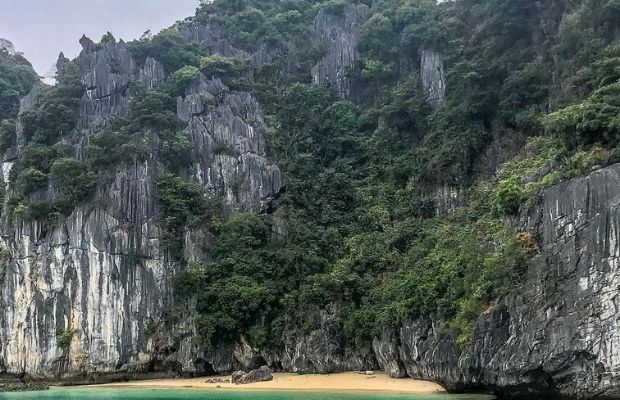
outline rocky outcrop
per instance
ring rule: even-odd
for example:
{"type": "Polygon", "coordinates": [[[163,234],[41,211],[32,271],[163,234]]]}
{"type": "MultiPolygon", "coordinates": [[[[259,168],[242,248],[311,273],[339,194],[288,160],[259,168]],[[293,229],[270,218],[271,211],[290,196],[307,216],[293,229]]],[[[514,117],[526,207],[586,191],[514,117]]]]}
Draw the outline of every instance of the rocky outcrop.
{"type": "Polygon", "coordinates": [[[272,370],[267,366],[263,366],[258,369],[253,370],[247,373],[243,371],[237,371],[231,375],[231,383],[236,384],[247,384],[251,383],[269,381],[273,380],[272,370]]]}
{"type": "Polygon", "coordinates": [[[211,55],[218,54],[225,57],[234,58],[245,61],[251,66],[253,71],[260,72],[262,68],[271,62],[273,55],[263,43],[255,52],[250,52],[237,48],[230,42],[228,33],[220,26],[216,24],[204,24],[191,21],[178,24],[178,29],[183,38],[188,42],[197,44],[205,53],[211,55]]]}
{"type": "Polygon", "coordinates": [[[431,193],[430,197],[431,197],[435,206],[435,211],[437,216],[449,214],[454,211],[454,210],[465,203],[467,196],[467,189],[446,183],[442,185],[437,185],[431,193]]]}
{"type": "Polygon", "coordinates": [[[328,12],[323,9],[319,12],[314,21],[314,29],[318,37],[325,41],[328,46],[327,54],[311,70],[314,83],[327,86],[333,89],[342,97],[350,97],[352,88],[349,72],[359,58],[358,46],[361,38],[362,28],[369,17],[370,9],[364,4],[347,4],[344,8],[342,15],[336,15],[328,12]]]}
{"type": "Polygon", "coordinates": [[[421,53],[421,67],[420,65],[422,89],[426,96],[426,98],[430,105],[437,108],[443,104],[445,100],[445,96],[446,86],[444,69],[443,64],[443,60],[440,54],[432,50],[424,49],[421,53]]]}
{"type": "Polygon", "coordinates": [[[335,304],[331,304],[324,310],[319,311],[319,328],[300,336],[296,329],[285,333],[285,350],[282,359],[282,366],[285,370],[304,374],[315,373],[323,374],[346,371],[363,371],[376,369],[376,362],[372,355],[360,352],[349,353],[344,346],[344,333],[341,322],[341,308],[335,304]]]}
{"type": "MultiPolygon", "coordinates": [[[[164,313],[175,308],[172,292],[172,279],[183,266],[161,246],[161,213],[154,183],[161,167],[161,161],[152,154],[147,160],[110,171],[110,181],[98,188],[93,201],[77,206],[70,215],[53,224],[23,219],[3,209],[0,228],[0,373],[25,374],[31,378],[85,382],[134,377],[211,373],[220,365],[232,370],[237,367],[233,346],[206,354],[192,343],[191,336],[196,332],[190,319],[167,324],[164,313]],[[154,340],[152,324],[166,328],[169,341],[154,340]]],[[[278,169],[265,163],[262,114],[257,102],[249,94],[231,92],[219,82],[200,78],[179,101],[179,114],[188,124],[187,132],[195,150],[194,178],[205,186],[205,193],[215,193],[231,199],[231,209],[260,210],[280,191],[282,183],[278,169]],[[221,148],[221,154],[216,151],[218,139],[232,145],[221,148]]],[[[143,67],[137,66],[125,43],[107,35],[100,44],[85,37],[81,40],[83,50],[77,60],[86,90],[80,102],[78,125],[69,138],[80,158],[91,134],[129,112],[130,94],[126,87],[134,80],[149,88],[158,87],[165,78],[163,67],[156,60],[147,59],[143,67]]],[[[185,251],[191,261],[201,261],[199,243],[185,251]]],[[[22,102],[23,111],[36,102],[37,95],[36,91],[22,102]]],[[[3,176],[7,187],[12,161],[2,163],[3,176]]]]}
{"type": "Polygon", "coordinates": [[[620,247],[617,239],[620,229],[620,163],[594,172],[586,177],[565,182],[543,192],[541,203],[524,214],[523,227],[541,237],[540,253],[532,259],[516,290],[491,307],[478,321],[471,347],[464,349],[457,345],[455,337],[445,325],[430,318],[407,322],[392,339],[389,335],[376,339],[374,348],[381,366],[395,376],[401,375],[403,367],[409,377],[435,380],[451,390],[485,390],[508,395],[538,394],[548,397],[560,395],[576,398],[616,398],[620,393],[620,358],[617,350],[620,339],[620,315],[618,311],[618,289],[620,285],[620,247]]]}
{"type": "Polygon", "coordinates": [[[48,389],[48,386],[42,383],[30,382],[26,382],[21,378],[17,376],[8,375],[4,374],[0,374],[0,393],[5,392],[12,392],[35,391],[39,391],[48,389]]]}
{"type": "Polygon", "coordinates": [[[6,39],[2,38],[0,38],[0,51],[4,52],[10,56],[14,56],[18,54],[12,42],[6,39]]]}
{"type": "Polygon", "coordinates": [[[109,32],[103,39],[101,43],[96,44],[84,35],[80,40],[83,49],[77,60],[84,74],[83,81],[86,90],[80,102],[80,117],[74,139],[79,145],[79,155],[88,142],[88,138],[97,130],[106,125],[115,118],[128,115],[130,97],[128,93],[128,84],[133,81],[141,82],[145,87],[152,89],[163,83],[165,76],[163,65],[152,58],[148,58],[143,66],[137,66],[125,42],[121,40],[117,41],[109,32]]]}
{"type": "Polygon", "coordinates": [[[263,211],[283,187],[283,180],[279,169],[265,161],[265,142],[262,134],[265,130],[262,113],[256,100],[248,93],[233,93],[218,80],[208,80],[202,75],[188,88],[186,96],[178,102],[178,117],[187,124],[189,133],[192,139],[196,162],[193,168],[195,180],[206,186],[213,197],[224,199],[233,209],[258,212],[263,211]]]}

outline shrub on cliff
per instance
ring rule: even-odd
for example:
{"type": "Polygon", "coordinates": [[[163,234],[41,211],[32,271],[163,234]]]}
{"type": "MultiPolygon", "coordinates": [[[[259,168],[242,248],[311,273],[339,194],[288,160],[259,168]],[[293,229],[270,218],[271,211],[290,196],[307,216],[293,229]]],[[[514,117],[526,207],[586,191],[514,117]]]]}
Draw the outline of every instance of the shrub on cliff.
{"type": "Polygon", "coordinates": [[[39,80],[37,75],[28,61],[20,53],[14,54],[4,49],[0,49],[0,121],[17,116],[20,98],[28,94],[34,85],[39,80]]]}

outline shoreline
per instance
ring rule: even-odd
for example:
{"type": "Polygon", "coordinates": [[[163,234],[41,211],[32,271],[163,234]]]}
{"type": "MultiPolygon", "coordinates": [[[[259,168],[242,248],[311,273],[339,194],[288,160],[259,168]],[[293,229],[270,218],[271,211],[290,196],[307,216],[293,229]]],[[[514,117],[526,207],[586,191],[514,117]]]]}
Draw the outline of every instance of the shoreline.
{"type": "Polygon", "coordinates": [[[411,379],[407,378],[403,379],[390,378],[387,374],[377,372],[372,375],[367,375],[363,373],[346,372],[322,375],[301,375],[293,373],[273,373],[274,379],[270,381],[238,385],[228,382],[214,383],[206,381],[210,379],[227,379],[231,376],[191,378],[187,379],[162,379],[77,386],[81,388],[97,388],[156,389],[179,390],[220,390],[253,391],[328,392],[364,392],[418,394],[441,394],[447,392],[440,386],[432,382],[411,379]]]}

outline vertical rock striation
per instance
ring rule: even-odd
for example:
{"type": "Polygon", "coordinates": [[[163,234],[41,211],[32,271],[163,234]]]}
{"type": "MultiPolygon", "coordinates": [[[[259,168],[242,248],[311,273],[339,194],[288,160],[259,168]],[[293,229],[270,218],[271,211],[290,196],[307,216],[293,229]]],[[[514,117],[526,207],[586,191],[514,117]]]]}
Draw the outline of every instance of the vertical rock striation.
{"type": "Polygon", "coordinates": [[[443,64],[443,60],[440,54],[432,50],[424,49],[421,53],[421,64],[420,68],[422,89],[425,94],[427,100],[432,107],[437,108],[444,103],[446,87],[445,76],[443,64]]]}
{"type": "Polygon", "coordinates": [[[342,97],[349,97],[351,93],[351,80],[348,73],[359,57],[358,45],[361,39],[362,27],[369,18],[370,10],[365,4],[347,4],[344,8],[342,15],[335,15],[328,12],[323,9],[319,12],[314,21],[314,29],[318,37],[325,41],[328,46],[327,54],[311,70],[314,83],[327,86],[333,89],[342,97]]]}
{"type": "Polygon", "coordinates": [[[285,345],[284,354],[282,358],[282,365],[285,370],[304,374],[313,373],[323,374],[347,371],[363,371],[376,369],[377,365],[372,355],[355,351],[348,351],[344,347],[344,330],[341,323],[342,307],[337,304],[329,304],[325,310],[318,311],[319,328],[300,336],[298,331],[292,330],[284,333],[285,345]]]}
{"type": "MultiPolygon", "coordinates": [[[[25,220],[4,210],[0,229],[0,321],[0,372],[19,374],[25,373],[35,378],[90,379],[121,374],[204,372],[206,363],[197,349],[177,343],[162,349],[150,336],[149,325],[162,320],[162,315],[173,307],[172,278],[180,269],[180,263],[170,257],[161,245],[161,212],[154,183],[162,163],[152,155],[148,160],[112,171],[111,183],[99,188],[93,201],[79,206],[67,217],[54,224],[25,220]],[[162,351],[174,356],[162,361],[162,351]]],[[[204,78],[188,89],[186,98],[179,99],[179,116],[186,120],[196,154],[195,179],[205,185],[205,191],[224,195],[236,209],[262,210],[281,189],[282,183],[279,170],[265,162],[262,114],[256,101],[248,93],[232,93],[218,81],[208,81],[204,78]],[[231,144],[233,153],[217,154],[218,139],[231,144]]],[[[136,80],[148,88],[156,88],[166,79],[162,65],[154,59],[147,59],[143,67],[137,66],[125,43],[108,35],[98,45],[84,36],[81,41],[83,49],[77,61],[81,69],[86,90],[80,102],[78,124],[71,136],[77,155],[81,156],[90,136],[115,118],[125,116],[129,111],[129,83],[136,80]]],[[[193,332],[192,324],[185,321],[172,328],[179,332],[193,332]]],[[[35,103],[37,91],[22,102],[23,111],[35,103]]],[[[3,162],[3,174],[7,185],[11,161],[3,162]]],[[[234,356],[231,350],[221,355],[223,364],[234,356]]]]}
{"type": "Polygon", "coordinates": [[[250,94],[232,92],[218,80],[208,80],[203,75],[188,88],[186,96],[178,101],[178,117],[187,124],[196,156],[194,171],[196,181],[205,185],[214,197],[221,198],[234,210],[241,210],[258,212],[266,210],[267,206],[280,191],[283,185],[280,170],[275,166],[269,165],[265,158],[265,142],[262,134],[265,129],[261,111],[257,102],[250,94]]]}
{"type": "Polygon", "coordinates": [[[437,381],[452,390],[486,390],[513,395],[540,394],[546,396],[560,395],[578,398],[611,398],[620,395],[620,357],[618,351],[620,336],[620,315],[618,311],[618,289],[620,285],[620,249],[618,239],[620,231],[620,163],[592,173],[586,177],[569,181],[544,191],[540,205],[530,210],[524,217],[524,226],[542,238],[540,253],[532,259],[518,289],[497,303],[479,319],[471,348],[461,349],[455,337],[445,325],[430,318],[407,322],[392,340],[388,334],[375,340],[374,350],[381,365],[394,376],[401,376],[404,368],[408,376],[437,381]]]}

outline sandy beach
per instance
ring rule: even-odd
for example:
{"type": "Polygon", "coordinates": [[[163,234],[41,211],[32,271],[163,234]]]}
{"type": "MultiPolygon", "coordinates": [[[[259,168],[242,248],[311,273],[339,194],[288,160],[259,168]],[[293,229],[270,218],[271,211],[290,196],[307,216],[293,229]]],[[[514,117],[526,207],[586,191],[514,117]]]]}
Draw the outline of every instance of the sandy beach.
{"type": "Polygon", "coordinates": [[[207,383],[206,380],[214,378],[168,379],[128,382],[99,385],[93,385],[97,387],[159,389],[180,389],[213,390],[227,389],[242,390],[279,390],[302,391],[365,391],[411,393],[443,393],[443,389],[435,383],[410,379],[394,379],[383,373],[376,373],[372,375],[367,375],[360,373],[346,373],[322,375],[302,375],[286,373],[276,373],[273,380],[268,382],[261,382],[243,385],[236,385],[229,383],[207,383]]]}

